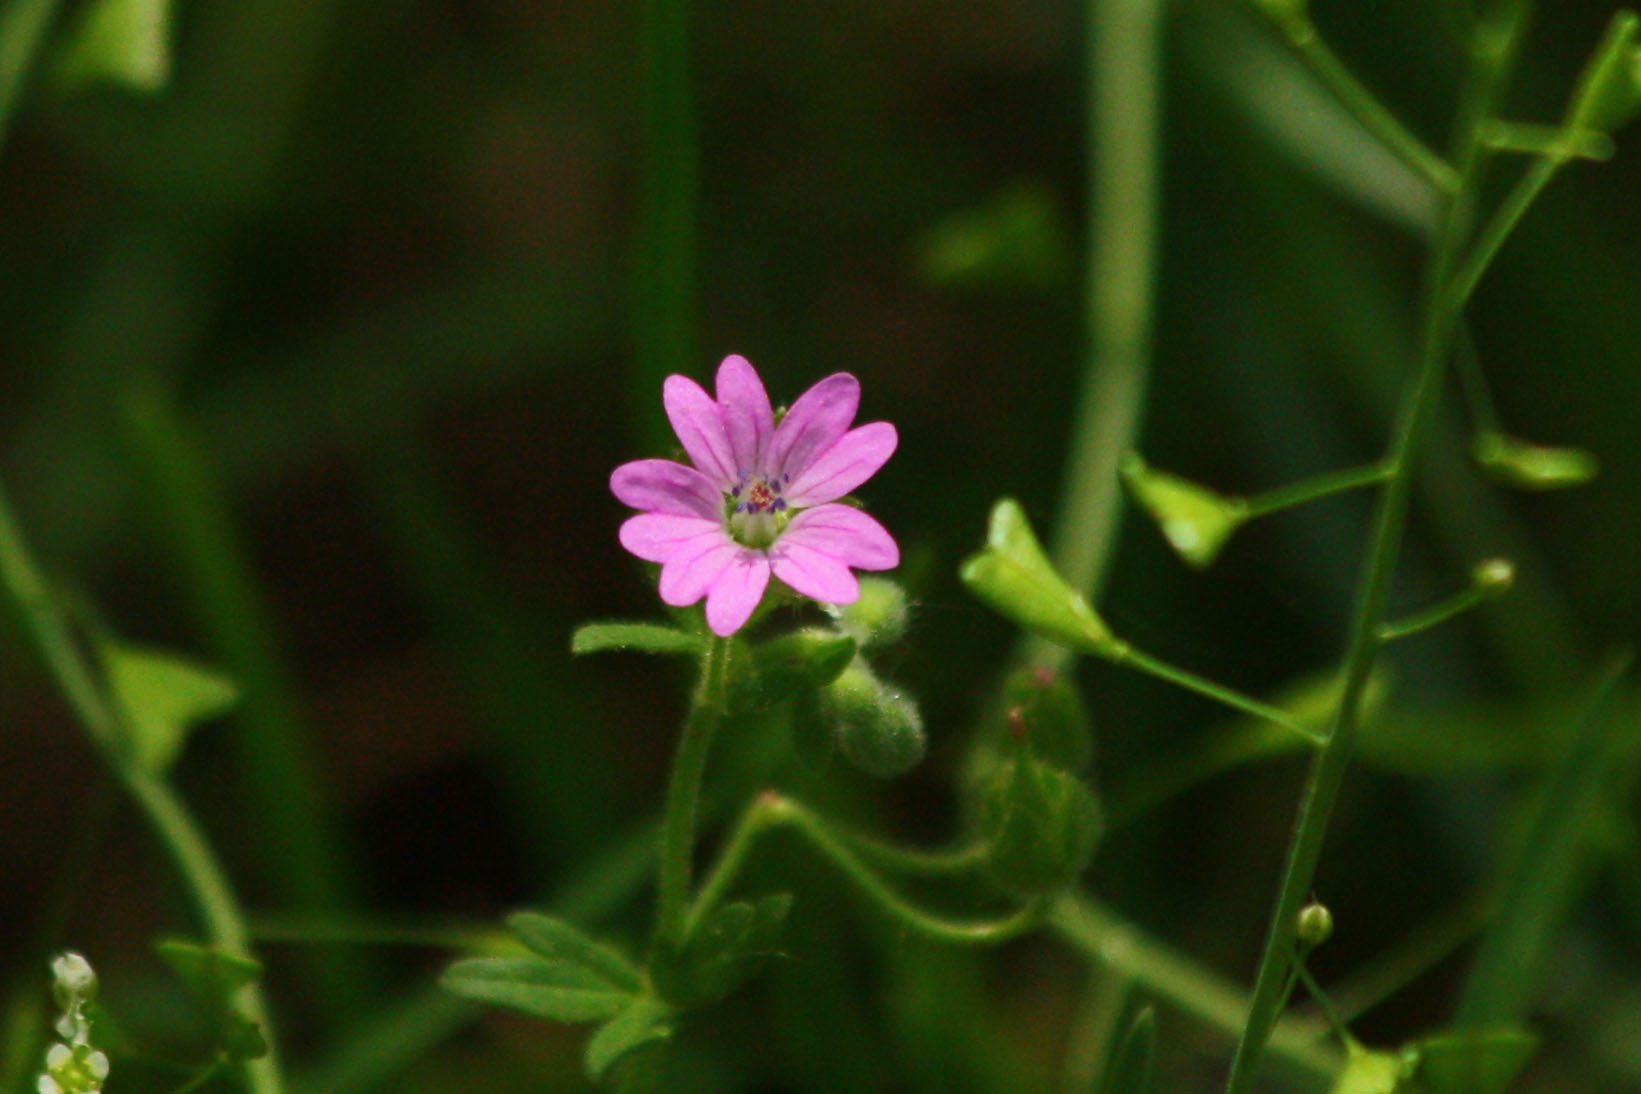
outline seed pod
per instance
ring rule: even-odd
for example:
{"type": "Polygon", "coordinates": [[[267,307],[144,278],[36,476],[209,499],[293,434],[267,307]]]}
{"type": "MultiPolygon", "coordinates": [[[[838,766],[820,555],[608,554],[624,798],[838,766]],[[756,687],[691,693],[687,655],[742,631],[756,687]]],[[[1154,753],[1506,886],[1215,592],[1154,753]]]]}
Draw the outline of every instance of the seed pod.
{"type": "Polygon", "coordinates": [[[863,661],[858,659],[821,693],[834,726],[840,750],[850,762],[873,776],[887,778],[902,774],[920,762],[926,752],[926,738],[921,715],[914,701],[897,689],[887,686],[873,674],[863,661]]]}
{"type": "Polygon", "coordinates": [[[1025,749],[1019,749],[994,777],[983,792],[980,804],[980,828],[989,845],[988,873],[1003,887],[1022,896],[1051,895],[1074,883],[1091,858],[1102,827],[1098,803],[1091,791],[1078,777],[1037,760],[1025,749]]]}

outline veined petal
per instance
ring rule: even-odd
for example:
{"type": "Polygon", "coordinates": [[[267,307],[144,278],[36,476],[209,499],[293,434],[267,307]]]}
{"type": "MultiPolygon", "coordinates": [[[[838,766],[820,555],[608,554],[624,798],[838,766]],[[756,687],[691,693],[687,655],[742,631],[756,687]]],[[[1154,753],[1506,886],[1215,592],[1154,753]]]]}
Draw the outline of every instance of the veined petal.
{"type": "Polygon", "coordinates": [[[714,543],[726,538],[720,520],[653,512],[633,516],[623,523],[619,532],[619,539],[623,547],[636,556],[650,562],[666,563],[677,556],[693,557],[714,543]]]}
{"type": "Polygon", "coordinates": [[[755,369],[745,357],[732,355],[725,358],[719,367],[716,378],[716,392],[737,471],[760,472],[774,429],[773,411],[765,388],[755,369]]]}
{"type": "Polygon", "coordinates": [[[886,422],[876,422],[849,431],[839,438],[787,486],[785,496],[790,505],[802,508],[834,500],[847,494],[876,473],[893,453],[899,441],[895,426],[886,422]]]}
{"type": "Polygon", "coordinates": [[[675,515],[720,519],[724,503],[723,494],[705,475],[695,469],[671,460],[645,459],[622,464],[611,475],[610,486],[613,494],[623,503],[637,509],[675,515]]]}
{"type": "Polygon", "coordinates": [[[733,453],[721,408],[696,382],[682,375],[670,375],[663,383],[663,402],[668,417],[680,442],[694,464],[720,492],[727,492],[736,482],[736,468],[733,453]]]}
{"type": "Polygon", "coordinates": [[[775,576],[800,594],[824,603],[849,605],[859,598],[860,590],[858,581],[845,563],[835,556],[802,544],[792,542],[784,537],[771,552],[771,568],[775,576]]]}
{"type": "Polygon", "coordinates": [[[705,613],[709,628],[720,637],[729,637],[745,624],[759,604],[767,587],[771,568],[769,559],[761,552],[740,546],[736,555],[708,589],[705,613]]]}
{"type": "Polygon", "coordinates": [[[825,504],[796,513],[776,544],[776,552],[790,546],[801,546],[830,556],[851,568],[874,571],[892,569],[900,563],[899,548],[890,533],[874,518],[858,509],[843,504],[825,504]]]}
{"type": "Polygon", "coordinates": [[[732,541],[725,532],[691,542],[689,551],[681,550],[663,564],[659,585],[660,598],[670,606],[681,607],[695,603],[713,586],[746,548],[732,541]]]}
{"type": "Polygon", "coordinates": [[[796,400],[774,433],[765,470],[776,475],[783,473],[798,477],[844,434],[853,420],[859,404],[860,388],[858,380],[848,373],[837,373],[820,380],[796,400]]]}

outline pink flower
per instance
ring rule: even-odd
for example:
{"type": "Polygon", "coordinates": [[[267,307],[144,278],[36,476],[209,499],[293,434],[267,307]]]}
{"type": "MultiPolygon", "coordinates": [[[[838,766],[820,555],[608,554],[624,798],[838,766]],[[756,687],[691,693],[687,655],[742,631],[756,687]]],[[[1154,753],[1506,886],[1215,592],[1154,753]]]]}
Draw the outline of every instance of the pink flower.
{"type": "Polygon", "coordinates": [[[899,438],[891,423],[877,422],[850,429],[859,403],[860,385],[854,376],[840,372],[817,382],[793,404],[778,426],[762,381],[746,358],[733,354],[722,361],[716,377],[716,400],[690,378],[673,374],[663,384],[663,402],[671,424],[694,467],[659,458],[621,464],[611,475],[611,491],[622,502],[643,512],[624,521],[619,534],[621,545],[640,558],[662,564],[659,593],[667,605],[686,606],[706,597],[706,619],[713,633],[727,638],[743,626],[761,601],[771,575],[803,595],[828,604],[853,604],[860,592],[853,570],[886,570],[899,564],[897,543],[877,521],[855,507],[835,502],[871,477],[894,452],[899,438]]]}

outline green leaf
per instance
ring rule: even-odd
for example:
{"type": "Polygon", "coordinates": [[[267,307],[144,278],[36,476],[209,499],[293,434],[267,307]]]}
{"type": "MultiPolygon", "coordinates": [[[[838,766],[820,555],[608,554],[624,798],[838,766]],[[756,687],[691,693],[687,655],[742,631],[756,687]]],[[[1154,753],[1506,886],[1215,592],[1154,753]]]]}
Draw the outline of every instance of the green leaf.
{"type": "Polygon", "coordinates": [[[1129,454],[1122,463],[1120,473],[1128,489],[1153,518],[1169,544],[1190,565],[1201,570],[1211,564],[1228,538],[1249,516],[1246,504],[1242,499],[1222,496],[1207,488],[1174,475],[1150,468],[1137,454],[1129,454]]]}
{"type": "Polygon", "coordinates": [[[997,501],[990,518],[986,548],[965,561],[959,574],[971,593],[1001,614],[1025,628],[1075,650],[1100,656],[1110,656],[1120,645],[1086,600],[1063,581],[1050,564],[1019,503],[1010,498],[997,501]]]}
{"type": "Polygon", "coordinates": [[[776,949],[782,927],[792,905],[792,896],[784,892],[763,897],[755,903],[740,901],[718,906],[690,935],[680,949],[659,944],[651,969],[652,980],[662,997],[683,1008],[718,1000],[755,975],[776,949]]]}
{"type": "Polygon", "coordinates": [[[237,700],[238,692],[232,681],[173,654],[108,641],[101,649],[107,678],[132,735],[131,746],[138,762],[153,774],[164,774],[176,759],[191,728],[230,709],[237,700]]]}
{"type": "Polygon", "coordinates": [[[1406,1076],[1407,1063],[1401,1054],[1369,1050],[1352,1040],[1348,1044],[1347,1060],[1329,1094],[1395,1094],[1406,1076]]]}
{"type": "Polygon", "coordinates": [[[1539,1038],[1527,1031],[1515,1028],[1492,1028],[1455,1031],[1422,1039],[1416,1045],[1419,1060],[1418,1077],[1427,1094],[1502,1094],[1536,1051],[1539,1038]]]}
{"type": "Polygon", "coordinates": [[[565,962],[582,966],[615,987],[635,992],[640,984],[640,971],[623,956],[560,920],[534,912],[518,912],[505,919],[509,930],[530,950],[550,963],[565,962]]]}
{"type": "Polygon", "coordinates": [[[1545,491],[1569,488],[1581,485],[1593,479],[1599,471],[1599,461],[1593,453],[1580,448],[1543,446],[1495,432],[1478,434],[1474,444],[1473,456],[1483,471],[1503,484],[1526,490],[1545,491]]]}
{"type": "Polygon", "coordinates": [[[156,953],[176,973],[195,996],[205,1002],[214,1003],[228,999],[242,988],[256,981],[262,974],[262,966],[255,960],[177,939],[164,939],[155,944],[156,953]]]}
{"type": "Polygon", "coordinates": [[[612,650],[667,654],[694,654],[700,652],[704,639],[699,635],[666,625],[638,622],[602,622],[586,624],[576,629],[572,637],[571,652],[578,655],[612,650]]]}
{"type": "Polygon", "coordinates": [[[1136,1014],[1109,1059],[1104,1080],[1100,1088],[1101,1094],[1147,1094],[1154,1089],[1156,1034],[1155,1010],[1147,1005],[1136,1014]]]}
{"type": "Polygon", "coordinates": [[[536,957],[518,958],[479,958],[456,961],[439,978],[444,989],[466,998],[519,1010],[532,1015],[566,1023],[606,1020],[624,1010],[634,995],[599,973],[573,960],[551,961],[536,957]]]}
{"type": "Polygon", "coordinates": [[[161,90],[169,80],[171,65],[169,38],[171,18],[171,0],[94,0],[87,7],[60,60],[57,71],[60,81],[69,87],[104,82],[123,85],[145,93],[161,90]]]}
{"type": "Polygon", "coordinates": [[[595,1082],[601,1080],[610,1068],[638,1048],[669,1038],[672,1034],[673,1008],[653,997],[634,998],[627,1007],[595,1031],[586,1048],[585,1065],[588,1076],[595,1082]]]}

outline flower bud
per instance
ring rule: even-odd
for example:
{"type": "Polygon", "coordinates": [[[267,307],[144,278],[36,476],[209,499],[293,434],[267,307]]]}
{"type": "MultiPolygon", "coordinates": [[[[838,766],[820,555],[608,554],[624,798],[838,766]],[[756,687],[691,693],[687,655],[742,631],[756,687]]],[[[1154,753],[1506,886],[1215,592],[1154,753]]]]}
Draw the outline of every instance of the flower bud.
{"type": "Polygon", "coordinates": [[[1296,930],[1299,943],[1308,948],[1313,948],[1327,941],[1333,931],[1333,918],[1330,910],[1324,904],[1313,900],[1305,905],[1298,914],[1296,930]]]}
{"type": "Polygon", "coordinates": [[[1005,681],[1004,691],[1011,731],[1024,736],[1024,740],[1034,754],[1045,762],[1074,772],[1084,770],[1092,757],[1094,745],[1088,717],[1079,693],[1065,675],[1045,668],[1018,670],[1005,681]]]}
{"type": "Polygon", "coordinates": [[[849,761],[869,774],[883,779],[901,774],[920,763],[926,751],[926,737],[920,712],[910,698],[879,680],[861,660],[857,659],[823,693],[824,702],[833,723],[839,748],[849,761]]]}
{"type": "Polygon", "coordinates": [[[909,619],[907,595],[895,581],[879,577],[861,577],[860,582],[860,595],[853,604],[827,607],[837,622],[840,630],[853,638],[862,649],[875,649],[891,645],[904,637],[909,619]]]}
{"type": "Polygon", "coordinates": [[[1101,828],[1098,802],[1078,777],[1036,760],[1027,749],[1018,749],[1010,762],[1003,765],[982,792],[979,817],[981,832],[989,846],[987,871],[999,885],[1024,897],[1053,894],[1072,884],[1091,859],[1101,828]]]}

